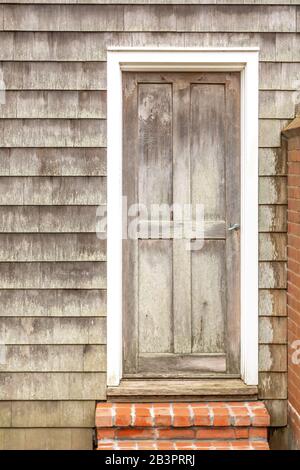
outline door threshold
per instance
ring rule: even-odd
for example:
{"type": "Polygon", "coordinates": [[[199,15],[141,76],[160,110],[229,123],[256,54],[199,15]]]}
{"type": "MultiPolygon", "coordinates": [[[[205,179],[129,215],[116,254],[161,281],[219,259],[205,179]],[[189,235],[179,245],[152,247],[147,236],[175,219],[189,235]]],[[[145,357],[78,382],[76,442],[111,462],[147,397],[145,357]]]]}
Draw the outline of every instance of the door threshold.
{"type": "Polygon", "coordinates": [[[217,401],[232,400],[236,401],[249,400],[249,401],[256,400],[258,391],[257,386],[247,385],[240,379],[184,379],[180,380],[170,379],[142,380],[122,379],[119,386],[107,386],[107,397],[108,401],[130,402],[133,401],[147,402],[180,401],[190,401],[191,397],[195,401],[217,401]]]}

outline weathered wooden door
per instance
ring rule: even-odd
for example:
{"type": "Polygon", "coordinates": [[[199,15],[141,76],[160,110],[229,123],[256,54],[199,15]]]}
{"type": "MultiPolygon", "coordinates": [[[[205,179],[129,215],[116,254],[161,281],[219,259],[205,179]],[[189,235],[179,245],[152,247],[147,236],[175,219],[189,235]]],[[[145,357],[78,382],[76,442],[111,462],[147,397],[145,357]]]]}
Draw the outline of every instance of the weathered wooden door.
{"type": "MultiPolygon", "coordinates": [[[[124,241],[123,286],[123,357],[125,377],[163,377],[238,376],[240,372],[240,322],[239,277],[240,237],[238,227],[240,218],[240,73],[197,72],[147,73],[123,72],[123,145],[124,149],[123,174],[123,189],[131,216],[136,214],[131,205],[139,203],[140,230],[147,225],[162,228],[167,221],[150,217],[152,205],[192,204],[192,219],[194,224],[196,204],[202,204],[204,209],[204,240],[201,249],[188,249],[189,239],[174,236],[174,227],[184,222],[176,220],[175,211],[171,211],[170,233],[166,235],[161,231],[157,237],[148,238],[143,234],[124,241]]],[[[127,223],[133,222],[129,215],[127,223]]]]}

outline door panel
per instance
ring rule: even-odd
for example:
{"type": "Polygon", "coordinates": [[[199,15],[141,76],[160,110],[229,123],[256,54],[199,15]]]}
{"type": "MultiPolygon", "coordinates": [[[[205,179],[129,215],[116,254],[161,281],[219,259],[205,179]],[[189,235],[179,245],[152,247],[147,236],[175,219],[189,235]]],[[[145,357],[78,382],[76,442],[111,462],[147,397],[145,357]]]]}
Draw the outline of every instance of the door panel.
{"type": "Polygon", "coordinates": [[[225,88],[223,84],[202,84],[196,85],[192,84],[191,89],[191,185],[192,188],[191,201],[194,206],[199,200],[205,205],[205,217],[209,220],[225,220],[225,126],[226,122],[225,113],[225,88]]]}
{"type": "MultiPolygon", "coordinates": [[[[139,233],[135,239],[124,239],[123,264],[123,351],[124,375],[128,377],[167,377],[240,376],[239,256],[240,252],[239,231],[228,231],[229,226],[240,221],[240,79],[239,73],[142,73],[124,72],[123,77],[123,104],[124,108],[123,137],[123,194],[127,196],[128,207],[135,203],[144,204],[139,209],[138,229],[152,229],[151,235],[139,233]],[[171,204],[185,205],[192,203],[191,225],[195,226],[196,204],[204,205],[204,239],[202,249],[194,249],[193,235],[185,232],[183,238],[177,237],[183,226],[180,211],[171,204]],[[152,204],[166,205],[154,210],[152,204]]],[[[129,226],[133,220],[128,216],[129,226]]]]}
{"type": "Polygon", "coordinates": [[[226,350],[224,342],[225,332],[226,293],[226,277],[225,240],[206,240],[202,250],[192,251],[192,348],[192,353],[224,353],[226,350]]]}
{"type": "Polygon", "coordinates": [[[168,353],[172,352],[172,345],[173,341],[172,336],[172,289],[169,288],[172,286],[172,242],[169,240],[140,240],[139,243],[139,340],[139,352],[144,353],[168,353]]]}
{"type": "Polygon", "coordinates": [[[171,110],[172,106],[172,86],[169,84],[141,84],[138,88],[138,136],[139,156],[138,179],[138,189],[139,195],[138,202],[146,205],[149,209],[151,204],[172,204],[172,114],[171,110]]]}

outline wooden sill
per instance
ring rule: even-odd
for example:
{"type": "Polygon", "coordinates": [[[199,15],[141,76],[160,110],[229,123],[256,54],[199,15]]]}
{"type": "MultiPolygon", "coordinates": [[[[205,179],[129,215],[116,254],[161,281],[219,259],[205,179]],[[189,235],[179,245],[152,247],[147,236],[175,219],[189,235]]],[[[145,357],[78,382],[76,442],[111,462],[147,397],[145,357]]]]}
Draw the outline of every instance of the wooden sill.
{"type": "Polygon", "coordinates": [[[241,379],[202,379],[192,380],[188,379],[176,380],[169,379],[143,380],[123,379],[118,387],[113,387],[109,386],[107,389],[107,395],[108,401],[142,401],[146,402],[153,401],[165,401],[169,400],[178,401],[205,401],[209,400],[216,401],[232,400],[236,401],[243,400],[257,400],[257,386],[246,386],[241,379]]]}

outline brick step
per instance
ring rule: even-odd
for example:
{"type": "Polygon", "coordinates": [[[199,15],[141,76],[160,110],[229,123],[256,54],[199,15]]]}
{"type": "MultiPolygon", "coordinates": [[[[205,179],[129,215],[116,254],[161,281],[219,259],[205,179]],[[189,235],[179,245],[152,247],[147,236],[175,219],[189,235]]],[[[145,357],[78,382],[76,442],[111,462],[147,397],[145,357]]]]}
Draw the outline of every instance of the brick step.
{"type": "Polygon", "coordinates": [[[267,437],[267,428],[269,424],[269,415],[263,403],[255,401],[253,402],[219,402],[165,403],[98,403],[96,410],[96,422],[98,449],[127,449],[144,448],[153,449],[157,446],[172,449],[187,445],[191,448],[234,448],[246,448],[250,449],[268,448],[267,437]]]}
{"type": "Polygon", "coordinates": [[[154,440],[129,440],[119,441],[115,440],[113,441],[99,442],[98,445],[97,450],[269,450],[268,442],[265,440],[250,441],[246,439],[245,440],[207,441],[179,440],[175,441],[169,440],[162,440],[158,441],[154,440]]]}
{"type": "Polygon", "coordinates": [[[263,427],[225,427],[201,427],[179,428],[145,428],[97,428],[97,440],[126,440],[135,439],[139,440],[150,439],[162,440],[185,439],[199,440],[224,439],[245,439],[256,440],[263,439],[267,440],[267,428],[263,427]]]}

